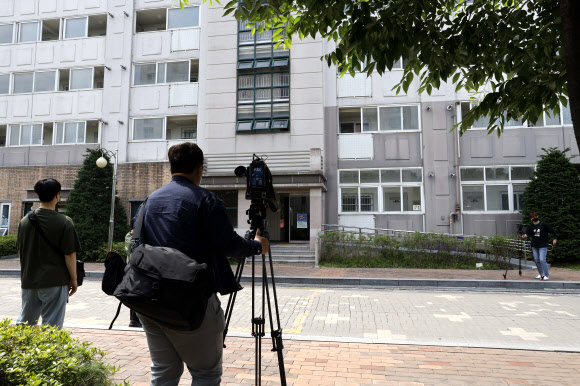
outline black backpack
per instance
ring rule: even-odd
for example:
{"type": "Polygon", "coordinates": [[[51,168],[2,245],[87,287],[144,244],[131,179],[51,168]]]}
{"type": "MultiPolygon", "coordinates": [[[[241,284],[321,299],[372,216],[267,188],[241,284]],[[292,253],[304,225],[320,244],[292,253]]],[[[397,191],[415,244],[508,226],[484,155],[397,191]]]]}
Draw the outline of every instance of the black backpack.
{"type": "MultiPolygon", "coordinates": [[[[191,331],[197,329],[203,321],[210,293],[210,272],[205,263],[201,264],[178,250],[166,247],[157,247],[144,244],[140,244],[136,248],[132,247],[129,262],[126,266],[121,257],[113,252],[109,252],[105,264],[105,272],[103,277],[102,288],[105,293],[115,296],[123,304],[134,311],[150,318],[171,329],[191,331]]],[[[146,207],[146,199],[141,208],[132,238],[134,246],[140,239],[146,207]]],[[[110,329],[118,315],[120,306],[109,328],[110,329]]]]}

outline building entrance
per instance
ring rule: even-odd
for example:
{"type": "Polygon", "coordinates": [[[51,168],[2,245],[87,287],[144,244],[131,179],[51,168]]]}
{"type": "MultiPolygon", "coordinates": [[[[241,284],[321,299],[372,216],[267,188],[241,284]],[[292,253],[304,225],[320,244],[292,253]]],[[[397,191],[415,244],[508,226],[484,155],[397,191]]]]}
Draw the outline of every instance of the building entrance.
{"type": "Polygon", "coordinates": [[[310,216],[309,195],[299,194],[285,194],[283,193],[278,195],[279,210],[275,213],[268,211],[267,218],[271,241],[287,242],[291,243],[295,242],[310,241],[310,216]]]}

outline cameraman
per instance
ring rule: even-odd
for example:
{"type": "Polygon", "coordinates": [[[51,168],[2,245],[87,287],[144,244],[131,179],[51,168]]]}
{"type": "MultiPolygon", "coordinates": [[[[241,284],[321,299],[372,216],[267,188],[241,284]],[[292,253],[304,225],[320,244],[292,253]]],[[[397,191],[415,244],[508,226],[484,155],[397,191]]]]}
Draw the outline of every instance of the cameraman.
{"type": "Polygon", "coordinates": [[[540,274],[535,278],[538,279],[549,280],[549,273],[546,259],[549,235],[550,232],[554,237],[552,244],[556,246],[557,240],[557,236],[556,232],[550,224],[540,221],[538,217],[538,213],[534,212],[529,214],[532,224],[527,227],[525,236],[517,236],[522,238],[531,237],[531,243],[532,253],[537,266],[540,274]]]}
{"type": "Polygon", "coordinates": [[[177,385],[183,372],[184,361],[193,378],[193,385],[220,385],[222,369],[223,335],[225,320],[216,291],[223,295],[240,290],[226,257],[243,257],[268,253],[269,243],[258,231],[254,240],[247,240],[237,234],[230,223],[223,204],[212,192],[200,187],[203,170],[203,151],[195,144],[187,142],[170,147],[168,154],[172,178],[171,182],[151,194],[148,199],[140,242],[155,246],[163,246],[177,249],[201,263],[206,263],[211,271],[213,280],[207,292],[211,294],[202,324],[196,331],[180,331],[171,329],[141,314],[139,316],[146,334],[152,362],[151,369],[151,385],[177,385]]]}

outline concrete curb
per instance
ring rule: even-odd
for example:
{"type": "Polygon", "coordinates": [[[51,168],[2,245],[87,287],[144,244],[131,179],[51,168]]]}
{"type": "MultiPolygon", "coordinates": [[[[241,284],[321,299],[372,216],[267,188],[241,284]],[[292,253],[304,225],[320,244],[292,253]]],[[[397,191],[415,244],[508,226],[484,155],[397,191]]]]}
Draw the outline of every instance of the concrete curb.
{"type": "MultiPolygon", "coordinates": [[[[521,280],[515,281],[505,280],[501,280],[445,279],[408,279],[386,278],[332,277],[294,277],[276,276],[276,284],[310,285],[329,286],[350,286],[355,287],[359,286],[403,288],[412,287],[441,288],[468,288],[491,289],[539,290],[580,290],[580,282],[576,281],[527,281],[521,280]]],[[[20,269],[0,269],[0,277],[20,277],[20,269]]],[[[85,280],[101,280],[103,276],[103,272],[99,271],[87,271],[85,280]]],[[[241,283],[251,283],[251,277],[249,276],[242,276],[241,283]]]]}

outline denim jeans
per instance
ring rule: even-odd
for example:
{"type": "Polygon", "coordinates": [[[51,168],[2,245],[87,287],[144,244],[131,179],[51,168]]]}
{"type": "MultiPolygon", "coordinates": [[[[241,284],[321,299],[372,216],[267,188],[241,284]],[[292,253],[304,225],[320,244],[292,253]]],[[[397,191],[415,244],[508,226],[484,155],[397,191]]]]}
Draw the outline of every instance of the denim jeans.
{"type": "Polygon", "coordinates": [[[549,277],[548,267],[546,259],[547,252],[547,248],[538,248],[532,247],[532,253],[540,274],[541,275],[545,277],[549,277]]]}
{"type": "Polygon", "coordinates": [[[152,361],[150,386],[177,386],[184,371],[184,361],[192,376],[192,385],[219,385],[221,381],[222,369],[223,339],[223,333],[225,326],[225,321],[219,298],[214,294],[209,298],[205,316],[201,326],[193,331],[181,331],[170,329],[143,315],[137,314],[145,331],[152,361]]]}
{"type": "Polygon", "coordinates": [[[68,300],[68,285],[36,289],[22,289],[22,308],[16,324],[21,324],[25,323],[31,325],[36,325],[40,317],[42,317],[42,324],[46,324],[60,328],[62,328],[64,320],[67,300],[68,300]]]}

